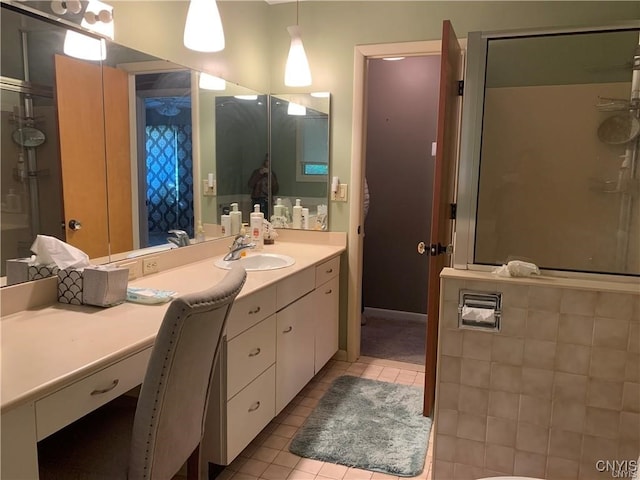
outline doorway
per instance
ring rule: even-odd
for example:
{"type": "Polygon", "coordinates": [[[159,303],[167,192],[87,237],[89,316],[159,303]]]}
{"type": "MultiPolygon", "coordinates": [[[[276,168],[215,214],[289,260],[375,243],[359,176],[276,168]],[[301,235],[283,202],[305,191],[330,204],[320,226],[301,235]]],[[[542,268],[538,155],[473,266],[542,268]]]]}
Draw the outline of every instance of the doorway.
{"type": "Polygon", "coordinates": [[[366,148],[365,171],[370,199],[370,206],[365,224],[362,283],[364,312],[361,329],[361,355],[424,365],[427,312],[428,258],[417,253],[417,243],[428,240],[431,229],[432,196],[436,131],[440,70],[440,54],[399,57],[368,58],[366,80],[366,148]]]}

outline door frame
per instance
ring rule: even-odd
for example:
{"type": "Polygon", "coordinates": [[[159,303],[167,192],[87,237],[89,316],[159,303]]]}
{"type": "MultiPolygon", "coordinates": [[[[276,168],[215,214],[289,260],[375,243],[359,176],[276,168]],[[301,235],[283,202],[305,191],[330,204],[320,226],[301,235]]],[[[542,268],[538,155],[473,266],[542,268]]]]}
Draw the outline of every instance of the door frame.
{"type": "MultiPolygon", "coordinates": [[[[442,39],[436,40],[383,44],[357,45],[354,50],[354,81],[352,119],[352,139],[351,162],[352,199],[350,209],[347,252],[349,266],[347,320],[347,361],[354,362],[360,357],[361,327],[360,316],[362,290],[363,244],[363,198],[366,155],[366,68],[367,58],[377,58],[385,56],[412,56],[441,55],[442,39]]],[[[466,37],[458,40],[464,55],[466,54],[466,37]]],[[[459,137],[460,119],[457,124],[459,137]]]]}
{"type": "Polygon", "coordinates": [[[406,56],[441,55],[441,40],[363,45],[356,45],[354,49],[354,88],[353,93],[351,171],[352,193],[349,212],[348,248],[349,278],[348,285],[347,360],[354,363],[360,356],[361,328],[360,322],[362,289],[363,243],[362,227],[363,223],[363,183],[365,170],[366,156],[366,75],[367,59],[388,56],[406,56]]]}

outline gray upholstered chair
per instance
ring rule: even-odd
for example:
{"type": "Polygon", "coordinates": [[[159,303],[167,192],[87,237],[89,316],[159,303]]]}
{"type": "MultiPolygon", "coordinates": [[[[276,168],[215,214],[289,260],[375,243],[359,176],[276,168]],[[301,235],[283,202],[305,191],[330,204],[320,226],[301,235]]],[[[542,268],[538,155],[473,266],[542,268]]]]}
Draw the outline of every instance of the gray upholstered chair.
{"type": "Polygon", "coordinates": [[[170,480],[187,461],[188,478],[198,478],[198,450],[203,434],[213,370],[217,357],[227,316],[234,300],[246,281],[246,272],[240,265],[229,271],[221,282],[207,290],[174,299],[165,314],[155,342],[140,393],[137,400],[133,397],[120,397],[40,442],[38,449],[41,479],[102,479],[106,480],[127,479],[170,480]]]}

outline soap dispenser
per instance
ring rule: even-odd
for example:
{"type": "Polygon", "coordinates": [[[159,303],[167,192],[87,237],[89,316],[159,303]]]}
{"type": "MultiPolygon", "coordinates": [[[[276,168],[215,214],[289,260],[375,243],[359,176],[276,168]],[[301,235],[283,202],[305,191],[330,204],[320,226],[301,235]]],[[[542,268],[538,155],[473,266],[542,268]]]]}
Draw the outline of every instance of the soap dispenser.
{"type": "Polygon", "coordinates": [[[260,205],[255,203],[254,207],[254,211],[250,215],[250,222],[251,242],[254,243],[257,250],[261,250],[263,246],[264,242],[263,232],[264,214],[260,210],[260,205]]]}
{"type": "Polygon", "coordinates": [[[231,207],[232,209],[230,213],[230,223],[231,235],[238,235],[240,232],[242,224],[242,212],[238,210],[238,203],[231,203],[231,207]]]}
{"type": "Polygon", "coordinates": [[[282,203],[282,199],[277,197],[276,204],[274,207],[274,215],[278,217],[285,217],[285,207],[282,203]]]}
{"type": "Polygon", "coordinates": [[[292,219],[292,229],[302,229],[302,208],[300,199],[296,199],[295,204],[293,208],[292,219]]]}

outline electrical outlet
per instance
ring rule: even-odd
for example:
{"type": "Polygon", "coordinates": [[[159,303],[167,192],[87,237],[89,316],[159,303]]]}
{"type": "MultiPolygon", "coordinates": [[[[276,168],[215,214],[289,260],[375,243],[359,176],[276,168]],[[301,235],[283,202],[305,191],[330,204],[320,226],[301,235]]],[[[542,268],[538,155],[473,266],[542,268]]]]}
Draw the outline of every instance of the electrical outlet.
{"type": "Polygon", "coordinates": [[[209,187],[208,180],[206,179],[204,180],[203,181],[203,186],[202,193],[203,191],[203,196],[216,196],[217,194],[217,181],[214,179],[212,187],[209,187]]]}
{"type": "Polygon", "coordinates": [[[143,267],[143,275],[146,275],[159,272],[158,271],[158,262],[157,257],[153,257],[149,258],[143,259],[142,263],[143,267]]]}

